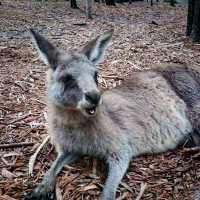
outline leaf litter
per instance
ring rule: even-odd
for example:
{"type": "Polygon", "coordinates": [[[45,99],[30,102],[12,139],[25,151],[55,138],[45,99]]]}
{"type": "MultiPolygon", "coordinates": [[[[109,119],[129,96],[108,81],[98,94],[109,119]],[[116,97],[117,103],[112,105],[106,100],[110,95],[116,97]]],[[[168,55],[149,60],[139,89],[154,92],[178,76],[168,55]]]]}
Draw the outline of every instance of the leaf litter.
{"type": "MultiPolygon", "coordinates": [[[[200,66],[200,46],[192,44],[185,36],[187,8],[181,4],[171,8],[168,4],[159,3],[151,7],[145,2],[135,2],[130,5],[126,4],[119,4],[115,7],[107,7],[102,4],[93,3],[93,20],[86,20],[83,12],[84,6],[79,0],[81,11],[70,9],[68,1],[19,1],[3,0],[0,6],[0,89],[0,190],[0,199],[12,200],[21,199],[24,192],[31,191],[42,179],[45,172],[50,166],[55,157],[54,149],[50,143],[44,145],[40,153],[36,156],[33,177],[29,177],[28,164],[30,158],[46,136],[45,82],[44,81],[46,68],[39,58],[31,43],[28,29],[33,28],[64,49],[78,48],[100,33],[113,28],[115,30],[112,42],[107,51],[106,57],[99,67],[100,71],[99,81],[103,90],[107,90],[123,83],[130,75],[139,70],[146,70],[164,62],[172,62],[200,66]]],[[[200,156],[199,149],[192,150],[181,147],[180,149],[159,155],[140,156],[131,162],[129,169],[117,191],[117,199],[172,200],[190,200],[194,197],[198,198],[200,196],[198,191],[200,178],[200,156]]],[[[93,169],[93,160],[87,157],[71,166],[66,166],[58,179],[58,183],[56,188],[59,199],[77,200],[82,199],[90,200],[98,199],[106,176],[106,168],[103,162],[98,160],[96,164],[97,170],[93,169]]]]}

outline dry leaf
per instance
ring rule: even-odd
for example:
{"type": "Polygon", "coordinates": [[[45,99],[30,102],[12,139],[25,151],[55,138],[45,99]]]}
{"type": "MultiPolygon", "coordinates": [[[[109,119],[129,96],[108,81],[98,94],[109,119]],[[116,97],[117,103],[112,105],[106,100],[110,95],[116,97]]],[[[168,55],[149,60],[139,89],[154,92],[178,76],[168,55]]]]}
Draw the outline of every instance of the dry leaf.
{"type": "Polygon", "coordinates": [[[142,181],[140,191],[136,199],[136,200],[140,200],[141,199],[144,192],[147,186],[147,183],[143,183],[142,181]]]}
{"type": "Polygon", "coordinates": [[[89,190],[93,190],[98,188],[96,185],[92,184],[90,185],[85,186],[80,189],[81,192],[85,192],[89,190]]]}
{"type": "Polygon", "coordinates": [[[12,179],[18,177],[16,175],[9,171],[5,168],[3,168],[1,172],[2,176],[9,179],[12,179]]]}
{"type": "Polygon", "coordinates": [[[0,200],[18,200],[16,199],[15,199],[7,195],[0,195],[0,200]]]}

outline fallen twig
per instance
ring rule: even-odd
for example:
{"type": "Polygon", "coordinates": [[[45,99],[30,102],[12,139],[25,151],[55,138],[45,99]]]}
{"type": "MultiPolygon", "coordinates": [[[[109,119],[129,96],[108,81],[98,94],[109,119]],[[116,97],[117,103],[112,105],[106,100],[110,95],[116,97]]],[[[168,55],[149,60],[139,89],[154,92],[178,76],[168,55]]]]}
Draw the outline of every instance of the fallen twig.
{"type": "Polygon", "coordinates": [[[22,143],[18,143],[4,144],[0,144],[0,149],[13,148],[23,147],[28,146],[32,146],[35,144],[32,142],[20,142],[22,143]]]}
{"type": "Polygon", "coordinates": [[[32,99],[32,100],[37,102],[41,104],[46,106],[46,103],[41,101],[41,100],[36,99],[32,99]]]}
{"type": "Polygon", "coordinates": [[[29,113],[21,117],[19,117],[19,118],[7,123],[7,125],[12,124],[13,124],[20,121],[25,119],[31,115],[31,113],[29,113]]]}
{"type": "Polygon", "coordinates": [[[143,183],[142,181],[140,191],[136,199],[136,200],[140,200],[147,186],[147,183],[143,183]]]}
{"type": "Polygon", "coordinates": [[[30,157],[29,163],[28,167],[29,165],[29,175],[31,175],[32,177],[33,173],[33,170],[35,162],[36,159],[38,154],[43,147],[48,141],[50,138],[49,134],[43,141],[40,145],[36,150],[34,154],[30,157]]]}
{"type": "Polygon", "coordinates": [[[7,195],[0,195],[0,200],[17,200],[7,195]]]}
{"type": "Polygon", "coordinates": [[[184,147],[183,152],[193,152],[200,151],[200,147],[196,146],[198,147],[186,148],[185,149],[184,147]]]}
{"type": "Polygon", "coordinates": [[[82,26],[86,26],[88,24],[86,23],[75,23],[72,25],[82,26]]]}
{"type": "Polygon", "coordinates": [[[161,44],[153,47],[156,48],[165,48],[172,47],[176,46],[183,45],[183,42],[179,42],[175,43],[163,44],[161,44]]]}
{"type": "Polygon", "coordinates": [[[114,79],[123,80],[125,79],[122,77],[110,75],[102,75],[102,78],[114,79]]]}

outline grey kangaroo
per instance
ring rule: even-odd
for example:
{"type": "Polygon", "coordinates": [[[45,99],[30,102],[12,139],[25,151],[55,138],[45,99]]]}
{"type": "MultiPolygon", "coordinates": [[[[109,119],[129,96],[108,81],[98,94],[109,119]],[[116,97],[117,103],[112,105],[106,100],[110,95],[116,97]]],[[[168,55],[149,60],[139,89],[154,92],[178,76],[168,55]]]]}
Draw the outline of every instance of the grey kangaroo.
{"type": "Polygon", "coordinates": [[[56,148],[58,154],[56,159],[45,175],[42,182],[33,192],[25,195],[24,199],[28,200],[32,199],[45,200],[55,199],[54,189],[57,176],[64,166],[71,163],[83,155],[87,155],[104,159],[108,165],[108,176],[101,197],[102,200],[114,200],[116,195],[116,190],[128,167],[131,158],[142,154],[157,153],[164,152],[175,148],[189,137],[190,133],[194,132],[198,135],[199,126],[200,102],[200,75],[197,69],[185,66],[171,65],[162,65],[153,70],[141,72],[135,72],[133,76],[119,87],[105,92],[101,94],[98,84],[98,70],[97,65],[100,61],[111,38],[113,30],[106,32],[90,42],[83,48],[78,51],[73,51],[65,52],[57,48],[41,35],[31,30],[32,35],[38,51],[44,61],[49,67],[47,78],[48,119],[49,133],[52,141],[56,148]]]}

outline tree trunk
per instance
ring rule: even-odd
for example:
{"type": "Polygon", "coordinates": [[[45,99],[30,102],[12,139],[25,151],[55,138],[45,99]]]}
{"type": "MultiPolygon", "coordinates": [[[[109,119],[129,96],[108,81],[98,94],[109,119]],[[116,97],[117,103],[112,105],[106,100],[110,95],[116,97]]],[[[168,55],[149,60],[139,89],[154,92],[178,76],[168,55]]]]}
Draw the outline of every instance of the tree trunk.
{"type": "Polygon", "coordinates": [[[200,0],[196,0],[195,2],[194,11],[193,22],[191,36],[193,42],[200,42],[200,0]]]}
{"type": "Polygon", "coordinates": [[[187,21],[187,25],[186,36],[190,36],[190,35],[192,31],[193,20],[194,12],[194,6],[195,0],[188,0],[188,10],[187,21]]]}
{"type": "Polygon", "coordinates": [[[106,5],[111,6],[115,6],[115,0],[105,0],[106,4],[106,5]]]}
{"type": "Polygon", "coordinates": [[[153,0],[151,0],[151,6],[153,6],[153,0]]]}
{"type": "Polygon", "coordinates": [[[123,4],[125,2],[122,0],[117,0],[117,3],[123,4]]]}
{"type": "Polygon", "coordinates": [[[171,6],[175,6],[175,0],[170,0],[170,4],[171,6]]]}
{"type": "Polygon", "coordinates": [[[200,43],[200,1],[198,0],[189,0],[188,8],[187,25],[186,36],[187,36],[194,42],[200,43]]]}
{"type": "Polygon", "coordinates": [[[71,8],[76,9],[80,8],[78,7],[77,4],[76,0],[70,0],[71,8]]]}
{"type": "Polygon", "coordinates": [[[92,7],[92,0],[85,0],[85,4],[86,14],[87,19],[92,19],[92,12],[91,14],[92,7]]]}

